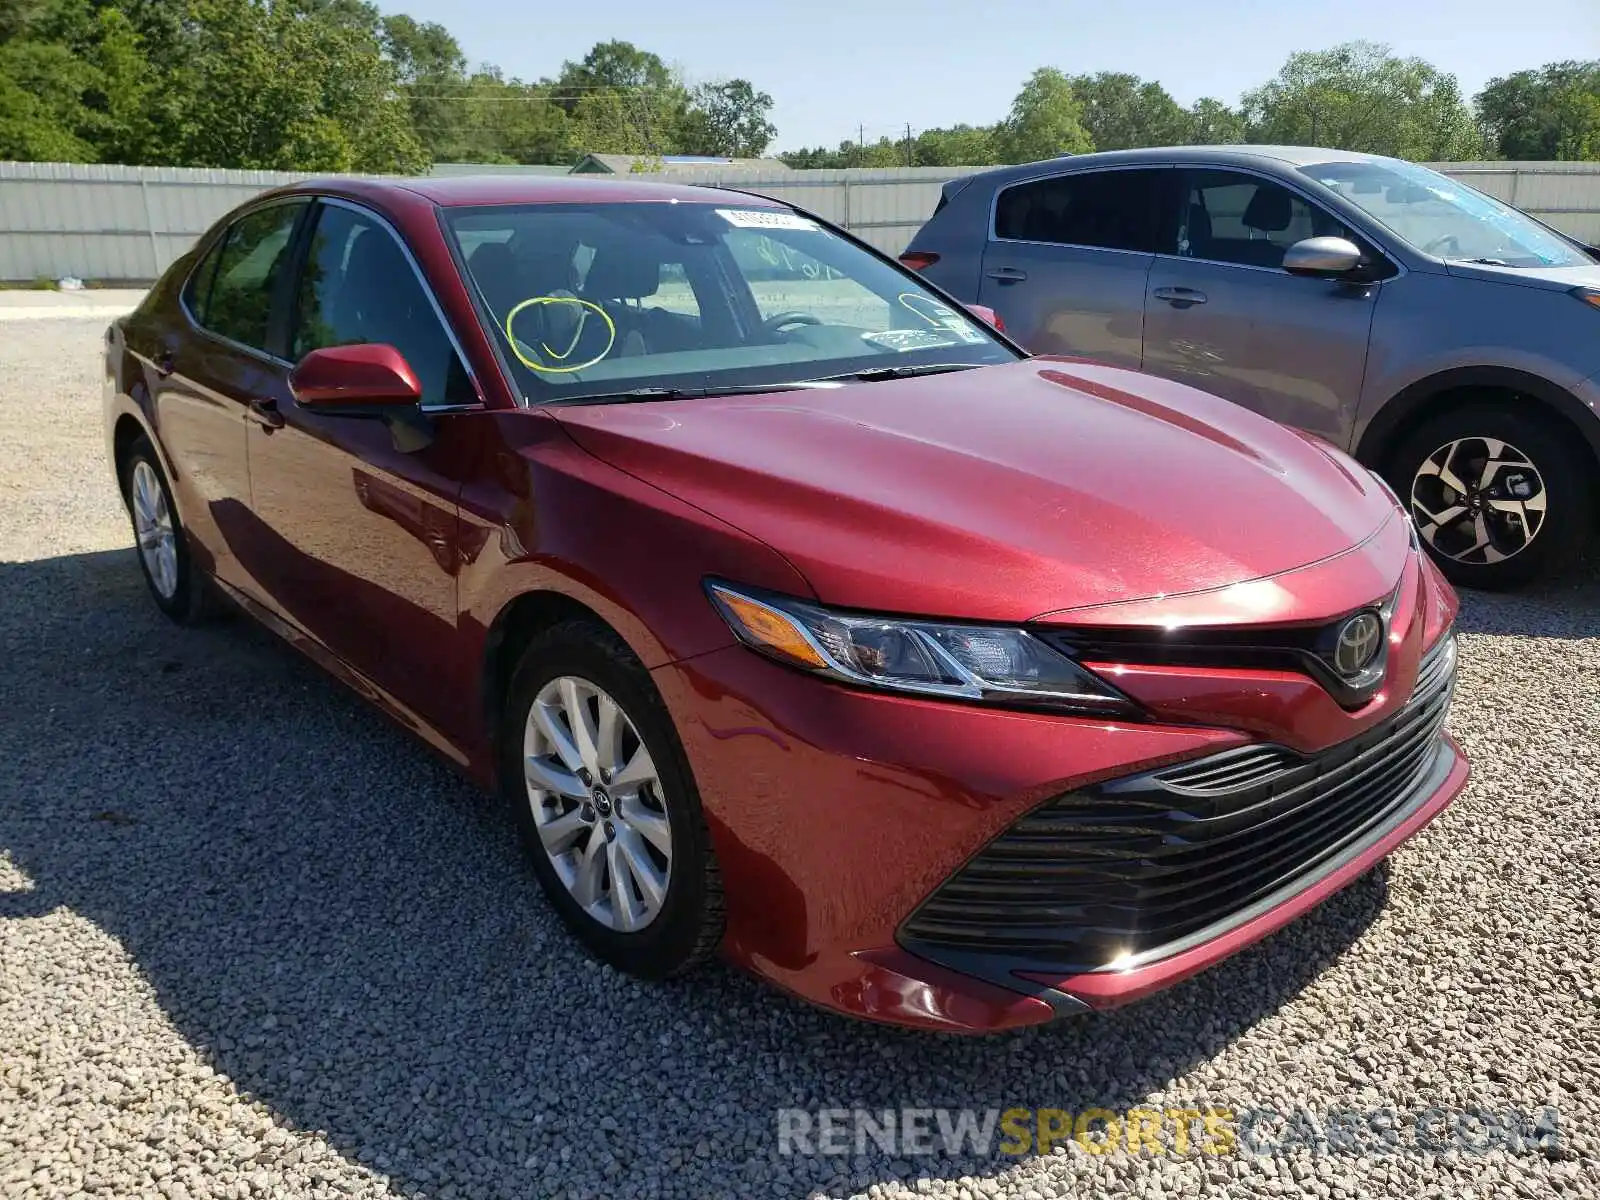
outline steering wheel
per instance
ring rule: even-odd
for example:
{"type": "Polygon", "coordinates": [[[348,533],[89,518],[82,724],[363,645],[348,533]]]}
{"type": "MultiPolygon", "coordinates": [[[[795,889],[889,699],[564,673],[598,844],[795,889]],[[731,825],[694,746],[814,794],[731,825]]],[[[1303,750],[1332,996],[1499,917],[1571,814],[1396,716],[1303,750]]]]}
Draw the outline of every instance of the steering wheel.
{"type": "Polygon", "coordinates": [[[1431,241],[1422,247],[1422,253],[1427,254],[1437,254],[1442,257],[1447,257],[1445,250],[1447,246],[1452,247],[1454,255],[1460,255],[1461,247],[1458,238],[1453,234],[1445,234],[1431,241]]]}
{"type": "Polygon", "coordinates": [[[763,331],[769,334],[775,334],[785,327],[797,325],[819,325],[823,323],[821,319],[812,313],[800,311],[784,311],[764,319],[762,323],[763,331]]]}

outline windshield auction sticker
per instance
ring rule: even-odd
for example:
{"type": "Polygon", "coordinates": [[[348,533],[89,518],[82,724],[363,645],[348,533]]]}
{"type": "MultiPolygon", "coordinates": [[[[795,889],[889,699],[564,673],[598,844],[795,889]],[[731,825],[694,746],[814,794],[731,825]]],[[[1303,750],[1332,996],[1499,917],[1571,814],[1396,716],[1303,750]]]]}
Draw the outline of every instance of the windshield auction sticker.
{"type": "Polygon", "coordinates": [[[731,224],[740,228],[771,230],[801,230],[814,231],[819,229],[817,222],[792,213],[775,210],[754,210],[716,209],[717,213],[731,224]]]}

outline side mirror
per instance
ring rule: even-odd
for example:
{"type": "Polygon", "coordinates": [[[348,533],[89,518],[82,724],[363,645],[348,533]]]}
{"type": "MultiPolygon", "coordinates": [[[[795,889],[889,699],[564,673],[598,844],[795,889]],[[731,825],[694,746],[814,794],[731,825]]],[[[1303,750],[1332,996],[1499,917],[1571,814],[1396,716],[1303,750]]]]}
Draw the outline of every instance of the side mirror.
{"type": "Polygon", "coordinates": [[[1337,276],[1346,274],[1361,264],[1363,256],[1359,247],[1345,238],[1325,236],[1306,239],[1291,245],[1285,253],[1283,264],[1285,270],[1294,274],[1317,276],[1337,276]]]}
{"type": "Polygon", "coordinates": [[[323,348],[309,352],[290,373],[289,386],[297,404],[308,411],[357,415],[419,404],[422,390],[412,369],[397,349],[385,344],[363,344],[323,348]]]}
{"type": "Polygon", "coordinates": [[[975,304],[969,304],[965,306],[970,313],[1000,332],[1005,332],[1005,326],[1003,321],[995,310],[987,306],[975,304]]]}

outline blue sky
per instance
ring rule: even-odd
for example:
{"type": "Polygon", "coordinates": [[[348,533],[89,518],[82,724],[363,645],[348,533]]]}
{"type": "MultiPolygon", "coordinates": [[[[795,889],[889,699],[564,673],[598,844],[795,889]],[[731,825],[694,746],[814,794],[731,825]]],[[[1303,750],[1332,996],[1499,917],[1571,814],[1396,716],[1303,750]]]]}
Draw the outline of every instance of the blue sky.
{"type": "Polygon", "coordinates": [[[1469,95],[1498,74],[1567,58],[1600,58],[1600,0],[1345,0],[1323,7],[1306,0],[882,0],[730,5],[700,0],[614,0],[531,4],[526,0],[378,0],[382,8],[445,24],[474,62],[492,62],[525,80],[555,73],[563,59],[580,57],[595,42],[619,38],[653,50],[695,82],[743,76],[775,97],[776,150],[853,139],[863,123],[869,140],[925,127],[999,119],[1029,72],[1050,65],[1071,73],[1116,69],[1159,80],[1183,104],[1209,94],[1233,103],[1242,92],[1275,73],[1289,53],[1361,38],[1388,43],[1402,54],[1422,56],[1456,75],[1469,95]]]}

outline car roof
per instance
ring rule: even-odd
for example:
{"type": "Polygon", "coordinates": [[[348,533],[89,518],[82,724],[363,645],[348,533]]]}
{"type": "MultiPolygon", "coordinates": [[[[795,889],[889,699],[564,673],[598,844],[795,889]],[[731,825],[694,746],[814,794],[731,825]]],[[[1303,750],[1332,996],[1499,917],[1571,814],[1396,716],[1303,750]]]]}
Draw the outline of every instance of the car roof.
{"type": "Polygon", "coordinates": [[[729,189],[685,184],[650,182],[594,176],[554,176],[495,174],[478,176],[306,180],[290,190],[361,196],[372,200],[399,192],[412,193],[443,207],[522,204],[699,203],[735,203],[745,207],[782,207],[779,201],[729,189]]]}
{"type": "Polygon", "coordinates": [[[1219,166],[1245,166],[1272,163],[1294,167],[1327,162],[1378,162],[1391,161],[1380,156],[1317,147],[1237,144],[1232,145],[1154,147],[1074,155],[982,172],[979,176],[994,178],[1026,177],[1041,173],[1044,168],[1076,171],[1105,166],[1130,165],[1158,166],[1179,163],[1213,163],[1219,166]]]}

